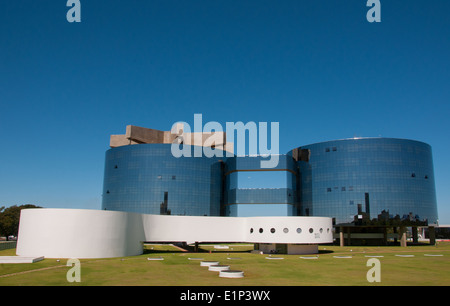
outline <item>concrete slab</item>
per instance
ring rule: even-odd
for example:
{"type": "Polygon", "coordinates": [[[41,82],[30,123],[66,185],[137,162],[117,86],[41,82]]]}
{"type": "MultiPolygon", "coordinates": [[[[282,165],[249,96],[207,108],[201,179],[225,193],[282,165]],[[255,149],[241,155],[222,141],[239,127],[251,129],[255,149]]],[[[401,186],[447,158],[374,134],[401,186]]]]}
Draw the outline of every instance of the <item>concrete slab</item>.
{"type": "Polygon", "coordinates": [[[242,278],[244,277],[244,273],[243,271],[233,270],[224,270],[219,272],[219,277],[230,278],[242,278]]]}
{"type": "Polygon", "coordinates": [[[44,259],[44,256],[37,257],[33,257],[15,256],[0,256],[0,263],[34,263],[40,261],[44,259]]]}

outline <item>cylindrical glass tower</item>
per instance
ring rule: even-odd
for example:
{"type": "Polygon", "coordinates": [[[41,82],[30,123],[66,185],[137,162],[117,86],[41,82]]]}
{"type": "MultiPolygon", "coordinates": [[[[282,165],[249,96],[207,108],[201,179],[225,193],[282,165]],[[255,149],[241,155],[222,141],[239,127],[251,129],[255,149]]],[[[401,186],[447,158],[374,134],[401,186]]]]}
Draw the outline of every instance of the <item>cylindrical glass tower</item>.
{"type": "Polygon", "coordinates": [[[301,183],[299,191],[301,215],[334,217],[335,224],[349,223],[363,216],[370,219],[396,218],[425,221],[432,224],[438,220],[432,153],[431,147],[425,143],[412,140],[388,138],[356,138],[324,142],[303,146],[297,149],[309,150],[309,161],[298,161],[301,183]]]}
{"type": "Polygon", "coordinates": [[[102,209],[108,210],[155,214],[189,215],[194,216],[219,216],[222,198],[222,170],[223,164],[218,157],[174,157],[171,152],[171,144],[140,144],[116,147],[108,150],[106,155],[103,194],[102,209]]]}

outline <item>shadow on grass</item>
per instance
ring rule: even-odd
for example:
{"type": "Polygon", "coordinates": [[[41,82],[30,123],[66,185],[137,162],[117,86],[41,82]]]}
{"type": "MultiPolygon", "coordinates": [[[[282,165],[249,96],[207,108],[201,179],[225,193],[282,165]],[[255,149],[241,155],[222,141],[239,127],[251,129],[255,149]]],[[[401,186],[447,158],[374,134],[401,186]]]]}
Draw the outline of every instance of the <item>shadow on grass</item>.
{"type": "MultiPolygon", "coordinates": [[[[179,244],[159,244],[149,243],[144,245],[143,254],[155,254],[157,253],[162,254],[175,253],[179,254],[188,253],[197,253],[201,254],[212,253],[218,254],[223,253],[230,254],[247,253],[251,253],[255,249],[247,245],[230,245],[226,248],[214,248],[215,244],[199,245],[195,249],[195,245],[179,244]]],[[[319,249],[317,254],[329,254],[335,252],[334,250],[330,249],[319,249]]]]}
{"type": "Polygon", "coordinates": [[[327,254],[334,253],[334,251],[332,250],[319,250],[319,254],[327,254]]]}
{"type": "Polygon", "coordinates": [[[143,252],[143,254],[147,254],[164,253],[188,253],[190,252],[186,252],[179,250],[156,250],[144,249],[143,252]]]}

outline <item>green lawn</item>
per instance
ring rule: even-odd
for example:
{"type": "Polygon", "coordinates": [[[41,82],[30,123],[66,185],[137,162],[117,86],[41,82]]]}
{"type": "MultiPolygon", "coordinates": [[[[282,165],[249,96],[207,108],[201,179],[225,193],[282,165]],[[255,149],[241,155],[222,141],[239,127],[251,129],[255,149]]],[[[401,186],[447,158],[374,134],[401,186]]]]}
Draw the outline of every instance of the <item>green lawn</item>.
{"type": "MultiPolygon", "coordinates": [[[[320,253],[318,259],[303,259],[298,255],[271,255],[285,258],[281,260],[269,260],[265,258],[269,255],[250,254],[248,245],[230,245],[230,249],[215,251],[213,245],[203,247],[205,252],[195,253],[186,253],[168,245],[160,246],[156,245],[148,246],[145,254],[132,257],[101,259],[81,259],[81,283],[69,283],[66,279],[66,273],[71,268],[66,266],[67,259],[48,259],[32,264],[0,264],[0,285],[37,285],[41,286],[52,285],[89,285],[101,285],[200,286],[276,286],[345,285],[393,286],[450,285],[450,242],[440,242],[437,246],[387,247],[357,247],[319,246],[320,253]],[[202,258],[206,260],[216,260],[223,264],[230,265],[231,269],[244,271],[245,277],[240,279],[227,279],[218,277],[218,272],[210,272],[207,267],[200,267],[200,260],[191,260],[187,258],[202,258]],[[368,255],[383,255],[379,258],[381,265],[381,283],[371,283],[367,281],[366,274],[371,267],[366,267],[368,255]],[[150,261],[146,258],[162,256],[164,260],[150,261]],[[395,255],[414,255],[414,257],[399,257],[395,255]],[[333,256],[352,256],[352,258],[337,258],[333,256]],[[442,256],[425,256],[425,254],[438,254],[442,256]]],[[[15,255],[15,249],[0,251],[0,256],[15,255]]]]}

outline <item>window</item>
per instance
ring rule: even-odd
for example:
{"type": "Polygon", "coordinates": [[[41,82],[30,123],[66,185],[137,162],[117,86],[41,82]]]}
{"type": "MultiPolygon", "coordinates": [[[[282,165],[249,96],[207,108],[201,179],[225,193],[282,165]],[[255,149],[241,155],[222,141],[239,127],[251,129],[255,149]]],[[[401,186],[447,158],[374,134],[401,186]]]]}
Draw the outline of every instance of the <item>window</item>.
{"type": "Polygon", "coordinates": [[[289,229],[288,228],[284,228],[283,231],[284,233],[288,233],[289,231],[289,229]]]}
{"type": "Polygon", "coordinates": [[[275,228],[271,228],[270,231],[271,233],[275,233],[275,228]]]}
{"type": "Polygon", "coordinates": [[[428,179],[428,175],[425,175],[425,179],[428,179]]]}
{"type": "Polygon", "coordinates": [[[259,233],[263,233],[263,228],[259,228],[259,233]]]}
{"type": "Polygon", "coordinates": [[[332,190],[333,189],[329,187],[328,189],[327,187],[327,192],[331,192],[332,190]]]}
{"type": "Polygon", "coordinates": [[[346,191],[346,187],[341,187],[341,191],[346,191]]]}
{"type": "Polygon", "coordinates": [[[253,233],[253,228],[250,228],[250,233],[253,233]]]}
{"type": "Polygon", "coordinates": [[[333,147],[332,150],[333,151],[337,151],[337,147],[333,147]]]}
{"type": "Polygon", "coordinates": [[[299,235],[302,231],[302,229],[301,228],[297,228],[297,230],[296,230],[299,235]]]}
{"type": "Polygon", "coordinates": [[[325,151],[326,152],[330,152],[330,148],[326,148],[325,151]]]}
{"type": "Polygon", "coordinates": [[[314,232],[313,228],[309,228],[309,233],[313,233],[314,232]]]}
{"type": "Polygon", "coordinates": [[[172,180],[176,180],[176,176],[174,174],[172,177],[172,180]]]}
{"type": "Polygon", "coordinates": [[[157,178],[159,180],[163,179],[162,178],[162,175],[158,175],[157,178]]]}
{"type": "Polygon", "coordinates": [[[412,173],[411,176],[412,177],[414,178],[416,176],[415,173],[412,173]]]}
{"type": "Polygon", "coordinates": [[[319,232],[322,233],[323,232],[323,228],[320,228],[319,232]]]}
{"type": "Polygon", "coordinates": [[[353,191],[353,186],[349,186],[348,189],[349,191],[353,191]]]}
{"type": "Polygon", "coordinates": [[[285,188],[287,184],[287,179],[289,172],[285,171],[243,171],[245,172],[237,171],[239,172],[232,173],[230,177],[232,186],[233,187],[241,189],[268,188],[285,188]]]}

